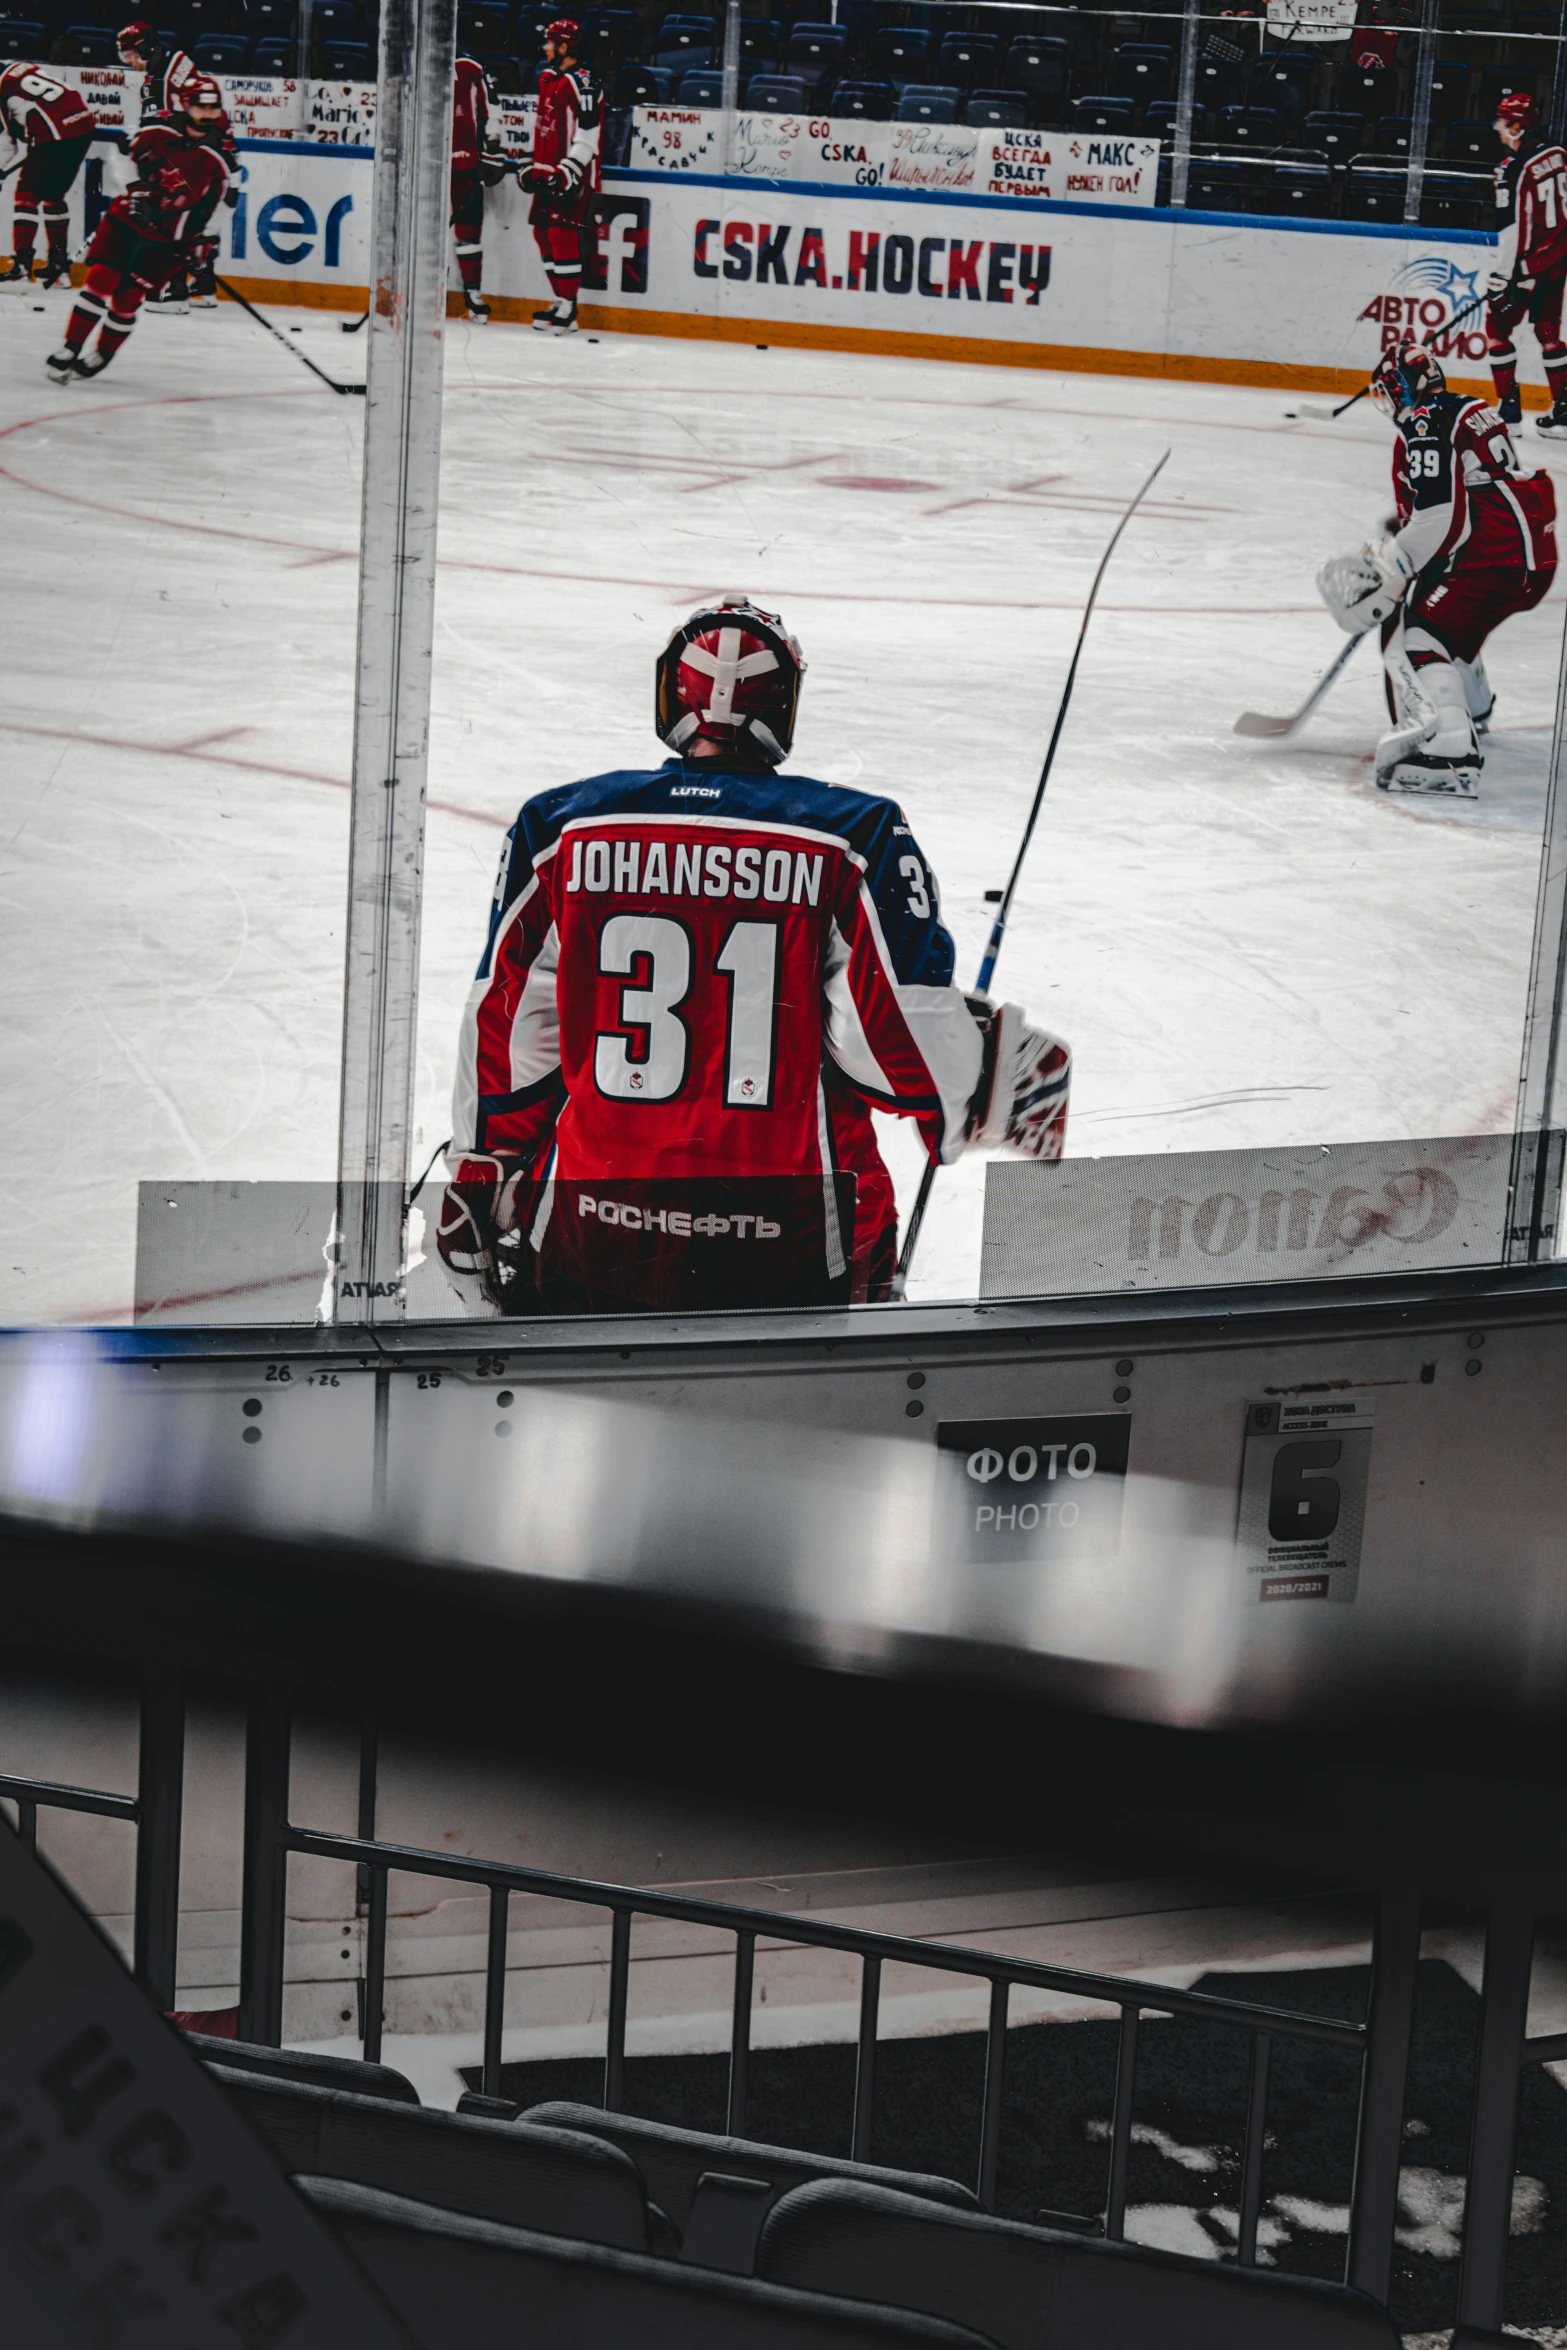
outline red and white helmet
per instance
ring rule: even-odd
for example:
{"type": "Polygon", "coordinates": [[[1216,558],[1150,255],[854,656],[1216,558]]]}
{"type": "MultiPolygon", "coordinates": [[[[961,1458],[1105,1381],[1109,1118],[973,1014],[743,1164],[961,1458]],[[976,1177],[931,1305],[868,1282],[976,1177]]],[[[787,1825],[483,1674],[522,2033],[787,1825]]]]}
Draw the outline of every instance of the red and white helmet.
{"type": "Polygon", "coordinates": [[[143,59],[158,49],[159,45],[155,28],[149,20],[132,20],[116,35],[116,47],[122,62],[129,62],[132,55],[143,59]]]}
{"type": "Polygon", "coordinates": [[[574,56],[579,54],[581,31],[578,21],[567,17],[563,17],[548,23],[545,34],[545,40],[554,45],[558,54],[574,56]]]}
{"type": "Polygon", "coordinates": [[[1508,91],[1502,97],[1497,107],[1496,120],[1527,127],[1532,123],[1536,112],[1534,96],[1524,91],[1508,91]]]}
{"type": "Polygon", "coordinates": [[[743,595],[733,595],[695,613],[675,631],[657,665],[655,725],[661,739],[678,752],[699,737],[722,744],[753,747],[771,764],[781,763],[792,745],[805,662],[797,642],[776,615],[765,612],[743,595]]]}
{"type": "Polygon", "coordinates": [[[1411,336],[1405,336],[1394,349],[1384,354],[1373,373],[1369,389],[1373,404],[1395,421],[1428,404],[1447,388],[1443,369],[1429,349],[1411,336]]]}
{"type": "Polygon", "coordinates": [[[187,113],[197,105],[222,112],[224,103],[222,90],[216,79],[201,72],[191,72],[177,87],[172,101],[176,110],[187,113]]]}

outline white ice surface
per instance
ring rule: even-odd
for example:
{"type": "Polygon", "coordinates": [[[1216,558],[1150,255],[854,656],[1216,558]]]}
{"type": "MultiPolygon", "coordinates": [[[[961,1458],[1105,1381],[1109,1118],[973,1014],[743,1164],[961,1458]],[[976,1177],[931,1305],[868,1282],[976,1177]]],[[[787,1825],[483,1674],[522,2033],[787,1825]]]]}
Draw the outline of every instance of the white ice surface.
{"type": "MultiPolygon", "coordinates": [[[[514,327],[452,328],[449,353],[418,1095],[421,1157],[445,1136],[455,1023],[481,940],[501,830],[528,793],[586,771],[661,757],[649,720],[653,655],[695,599],[741,585],[785,611],[810,660],[795,765],[900,797],[939,876],[968,982],[1037,774],[1091,572],[1121,505],[1167,443],[1172,460],[1109,575],[997,982],[1075,1046],[1072,1151],[1117,1152],[1494,1131],[1512,1118],[1561,614],[1555,597],[1493,642],[1499,725],[1476,807],[1390,801],[1372,788],[1368,755],[1383,722],[1376,659],[1367,647],[1300,742],[1266,745],[1231,734],[1240,708],[1290,709],[1341,643],[1310,584],[1323,555],[1357,544],[1387,508],[1388,427],[1364,406],[1338,424],[1286,420],[1283,394],[632,338],[546,340],[514,327]]],[[[362,402],[332,397],[235,310],[145,321],[103,382],[57,389],[42,372],[64,312],[0,304],[0,947],[1,1319],[110,1318],[128,1310],[139,1177],[330,1178],[334,1161],[362,402]]],[[[973,1293],[983,1164],[971,1159],[939,1180],[915,1293],[973,1293]]],[[[340,375],[363,369],[363,345],[329,316],[276,311],[292,340],[340,375]]]]}

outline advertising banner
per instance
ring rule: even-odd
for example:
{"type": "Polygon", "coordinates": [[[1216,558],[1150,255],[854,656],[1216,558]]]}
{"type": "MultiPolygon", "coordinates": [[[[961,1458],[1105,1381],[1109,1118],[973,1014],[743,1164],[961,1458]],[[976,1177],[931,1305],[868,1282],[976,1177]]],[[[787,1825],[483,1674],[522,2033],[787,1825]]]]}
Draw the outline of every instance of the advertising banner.
{"type": "MultiPolygon", "coordinates": [[[[585,322],[601,329],[900,352],[1002,364],[1336,390],[1357,389],[1384,350],[1411,329],[1426,335],[1461,388],[1484,388],[1485,340],[1476,320],[1451,321],[1484,286],[1493,239],[1481,233],[1172,211],[1156,206],[1158,145],[1146,140],[738,113],[730,129],[719,109],[648,107],[632,110],[626,168],[606,170],[595,230],[584,247],[585,322]]],[[[224,273],[279,300],[357,308],[366,286],[374,108],[373,88],[234,75],[224,80],[244,173],[238,207],[218,219],[224,273]]],[[[511,177],[485,194],[484,288],[497,318],[520,317],[550,297],[530,227],[528,194],[511,177]]],[[[59,69],[101,116],[105,134],[70,195],[76,254],[128,170],[117,144],[136,79],[117,68],[59,69]]],[[[516,97],[497,108],[496,133],[511,154],[530,151],[534,101],[516,97]]],[[[1542,380],[1532,339],[1522,349],[1526,383],[1542,380]]],[[[8,234],[12,191],[0,189],[0,241],[8,234]]]]}

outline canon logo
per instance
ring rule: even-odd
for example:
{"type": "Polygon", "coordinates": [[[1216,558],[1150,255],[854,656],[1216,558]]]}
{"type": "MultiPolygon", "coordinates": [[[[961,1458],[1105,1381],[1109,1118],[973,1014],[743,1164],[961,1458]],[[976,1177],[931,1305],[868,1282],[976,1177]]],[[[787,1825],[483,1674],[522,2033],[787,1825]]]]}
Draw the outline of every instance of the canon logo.
{"type": "Polygon", "coordinates": [[[1249,1245],[1255,1253],[1354,1252],[1373,1240],[1388,1239],[1410,1247],[1432,1242],[1453,1224],[1461,1199],[1453,1179],[1439,1167],[1419,1166],[1394,1173],[1375,1191],[1351,1184],[1339,1185],[1325,1195],[1306,1187],[1265,1189],[1251,1200],[1234,1190],[1216,1191],[1196,1202],[1174,1193],[1160,1198],[1135,1196],[1130,1205],[1127,1241],[1127,1260],[1139,1264],[1180,1258],[1189,1244],[1207,1258],[1227,1258],[1249,1245]]]}

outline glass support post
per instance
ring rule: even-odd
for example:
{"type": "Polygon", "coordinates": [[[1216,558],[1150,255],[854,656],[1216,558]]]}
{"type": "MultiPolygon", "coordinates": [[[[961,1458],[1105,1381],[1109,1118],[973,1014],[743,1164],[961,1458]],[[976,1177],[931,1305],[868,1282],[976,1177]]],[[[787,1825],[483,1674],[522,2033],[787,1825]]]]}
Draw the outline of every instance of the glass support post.
{"type": "Polygon", "coordinates": [[[1404,218],[1407,224],[1418,224],[1426,169],[1436,38],[1440,0],[1424,0],[1421,27],[1418,38],[1416,75],[1413,99],[1404,218]]]}
{"type": "Polygon", "coordinates": [[[1549,141],[1555,145],[1561,142],[1567,122],[1567,0],[1563,0],[1560,12],[1552,81],[1549,122],[1549,141]]]}
{"type": "Polygon", "coordinates": [[[741,0],[727,0],[725,22],[722,71],[722,103],[724,122],[724,169],[726,174],[733,173],[735,160],[736,119],[738,106],[741,27],[741,0]]]}
{"type": "Polygon", "coordinates": [[[1183,208],[1187,206],[1195,100],[1195,81],[1200,31],[1199,0],[1184,0],[1177,106],[1173,138],[1171,180],[1169,201],[1172,208],[1183,208]]]}
{"type": "Polygon", "coordinates": [[[299,0],[298,23],[297,75],[300,93],[299,108],[301,135],[308,138],[311,119],[310,69],[313,34],[313,0],[299,0]]]}
{"type": "Polygon", "coordinates": [[[1536,1139],[1567,1116],[1561,1081],[1563,1024],[1567,1001],[1567,718],[1567,633],[1565,629],[1559,663],[1557,701],[1549,761],[1541,855],[1515,1117],[1514,1196],[1509,1213],[1509,1261],[1528,1261],[1556,1255],[1555,1235],[1541,1232],[1541,1205],[1531,1205],[1530,1192],[1539,1193],[1548,1171],[1545,1153],[1536,1149],[1536,1139]]]}
{"type": "Polygon", "coordinates": [[[402,1238],[412,1122],[440,457],[443,347],[448,255],[450,121],[455,56],[456,0],[385,0],[381,13],[350,840],[338,1183],[339,1319],[366,1322],[402,1313],[402,1238]]]}

